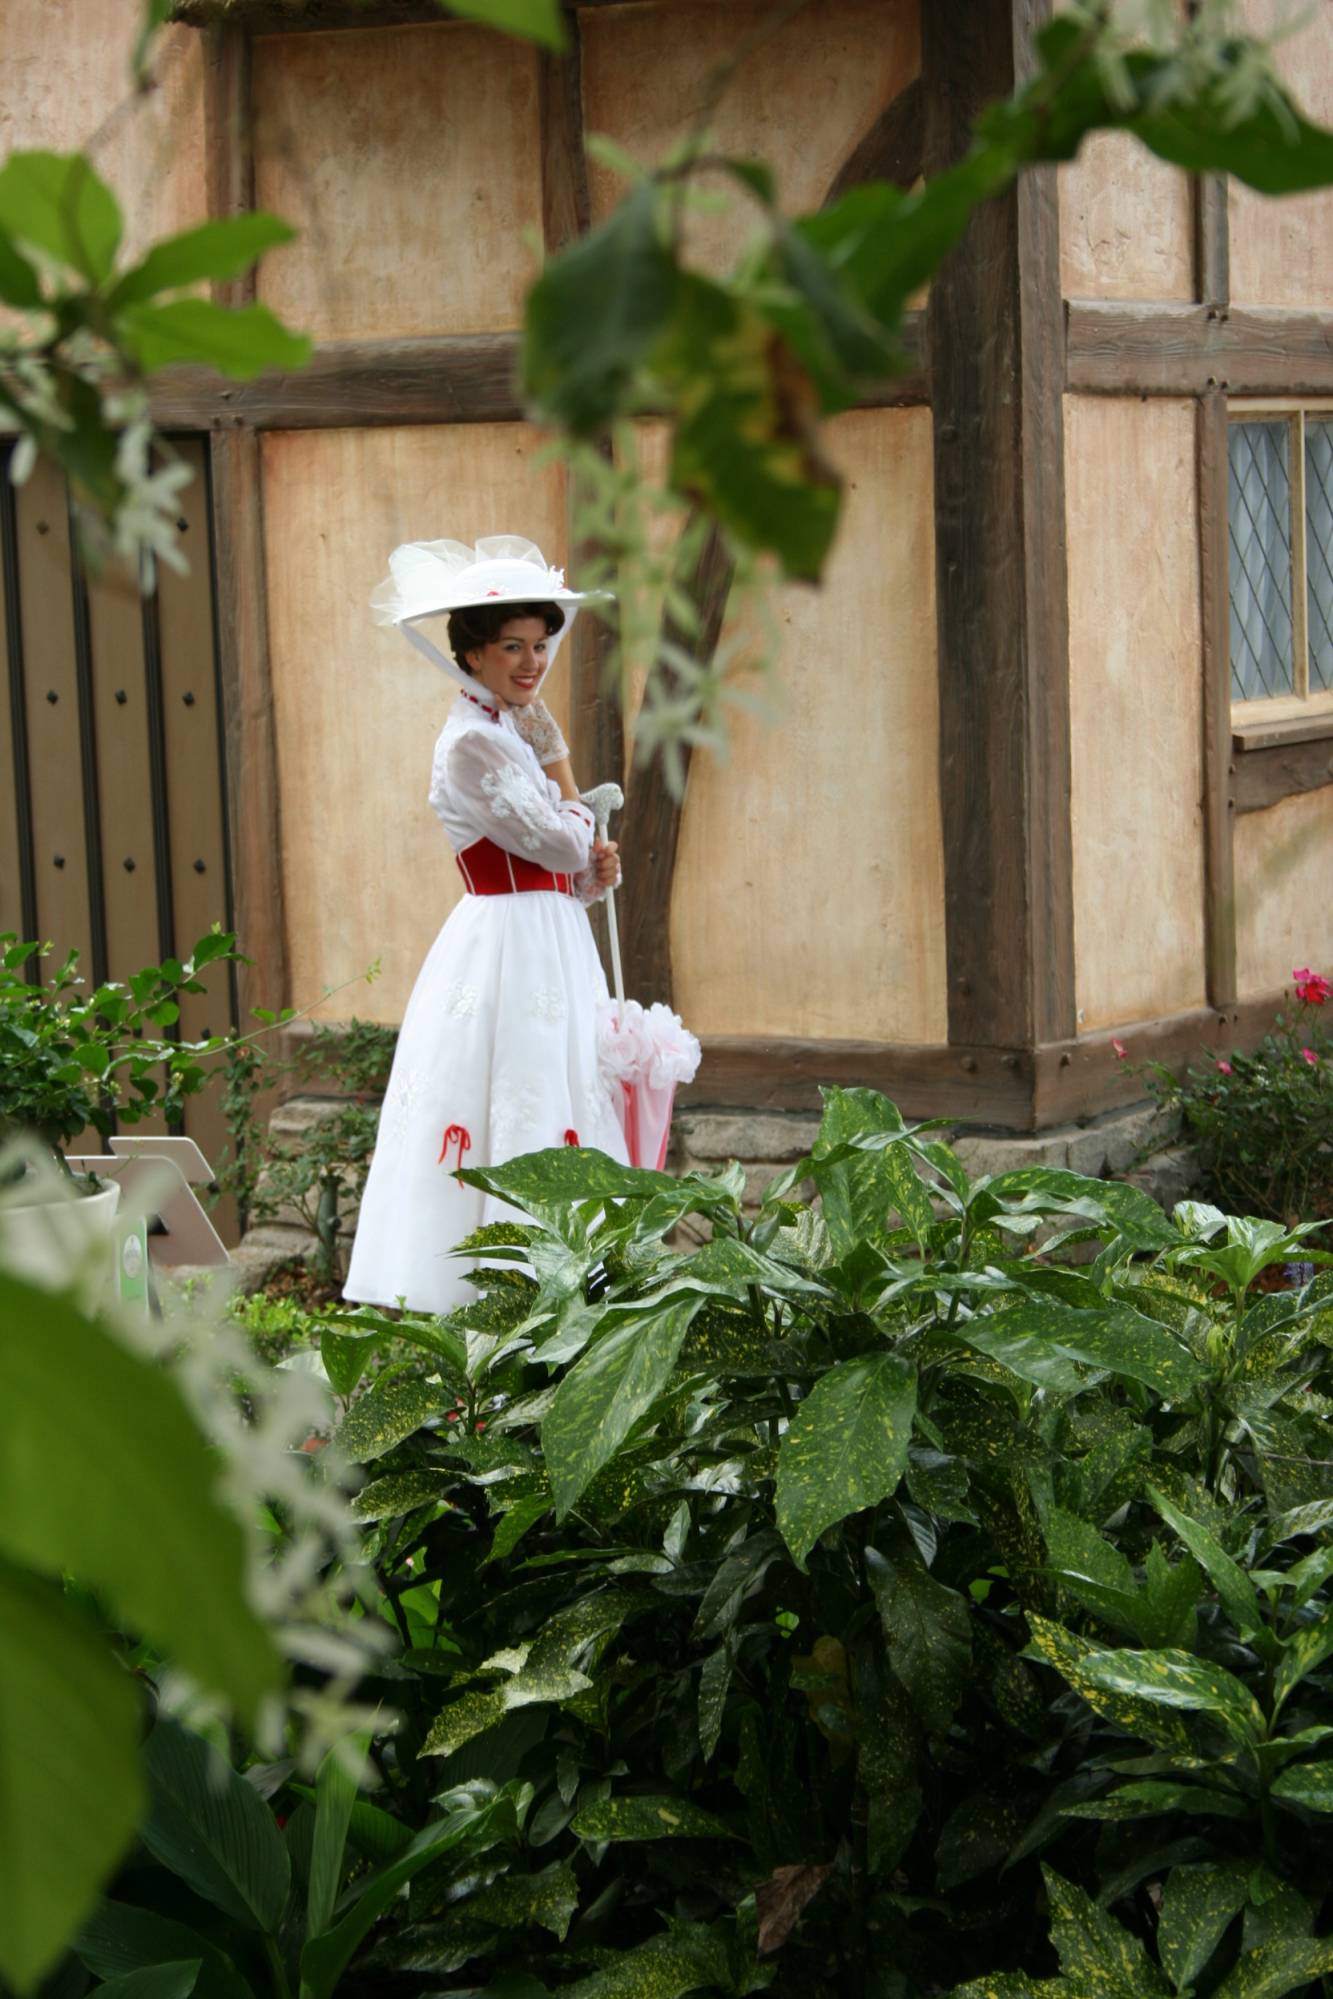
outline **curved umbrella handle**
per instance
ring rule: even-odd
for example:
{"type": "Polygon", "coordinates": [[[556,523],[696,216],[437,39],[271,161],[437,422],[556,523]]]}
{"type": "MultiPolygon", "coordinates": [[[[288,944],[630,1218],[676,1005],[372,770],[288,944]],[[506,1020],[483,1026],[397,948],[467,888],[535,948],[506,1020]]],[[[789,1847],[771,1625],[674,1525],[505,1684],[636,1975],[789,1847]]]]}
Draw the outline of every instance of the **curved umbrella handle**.
{"type": "MultiPolygon", "coordinates": [[[[625,995],[614,888],[608,887],[604,897],[608,926],[608,939],[612,964],[613,982],[617,1005],[617,1026],[624,1024],[625,995]]],[[[613,782],[607,782],[580,796],[592,809],[599,839],[606,839],[611,812],[622,809],[624,802],[623,789],[613,782]]]]}

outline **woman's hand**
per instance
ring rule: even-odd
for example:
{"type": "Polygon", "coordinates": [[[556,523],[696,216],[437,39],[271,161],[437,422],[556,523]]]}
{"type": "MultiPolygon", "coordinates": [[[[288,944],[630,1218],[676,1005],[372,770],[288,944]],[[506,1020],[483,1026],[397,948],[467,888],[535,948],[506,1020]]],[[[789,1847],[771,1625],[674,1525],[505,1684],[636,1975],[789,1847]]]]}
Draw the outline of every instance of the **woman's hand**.
{"type": "Polygon", "coordinates": [[[593,852],[595,876],[598,886],[602,888],[614,888],[620,883],[619,842],[599,840],[594,841],[593,852]]]}

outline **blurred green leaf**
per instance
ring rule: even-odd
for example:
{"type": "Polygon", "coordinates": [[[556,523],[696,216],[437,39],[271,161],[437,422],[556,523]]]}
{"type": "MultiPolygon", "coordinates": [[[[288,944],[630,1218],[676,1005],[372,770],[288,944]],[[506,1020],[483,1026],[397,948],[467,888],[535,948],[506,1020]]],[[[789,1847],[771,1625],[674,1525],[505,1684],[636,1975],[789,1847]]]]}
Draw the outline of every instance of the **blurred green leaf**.
{"type": "Polygon", "coordinates": [[[34,150],[11,153],[0,168],[0,231],[19,243],[44,252],[97,286],[110,275],[121,236],[122,222],[117,200],[83,155],[34,150]]]}
{"type": "Polygon", "coordinates": [[[30,1993],[59,1956],[131,1841],[144,1807],[144,1787],[138,1763],[139,1705],[134,1686],[96,1628],[62,1599],[59,1586],[0,1559],[0,1824],[0,1973],[22,1995],[30,1993]]]}
{"type": "Polygon", "coordinates": [[[14,1330],[6,1345],[6,1381],[0,1412],[0,1548],[21,1562],[74,1575],[106,1594],[128,1626],[149,1636],[205,1687],[225,1693],[247,1718],[282,1678],[273,1642],[247,1600],[243,1530],[217,1497],[223,1469],[163,1368],[124,1349],[108,1330],[83,1319],[69,1302],[0,1274],[0,1322],[14,1330]]]}
{"type": "Polygon", "coordinates": [[[294,370],[306,366],[312,350],[310,340],[286,329],[267,307],[259,304],[228,308],[203,299],[188,298],[160,304],[136,304],[125,307],[116,318],[126,349],[145,372],[153,372],[175,362],[190,362],[209,366],[234,379],[247,380],[269,369],[294,370]]]}
{"type": "Polygon", "coordinates": [[[120,277],[107,298],[107,309],[113,313],[148,300],[164,292],[184,288],[206,280],[225,280],[247,271],[266,250],[294,239],[295,232],[288,224],[267,213],[257,211],[213,220],[155,244],[144,258],[120,277]]]}

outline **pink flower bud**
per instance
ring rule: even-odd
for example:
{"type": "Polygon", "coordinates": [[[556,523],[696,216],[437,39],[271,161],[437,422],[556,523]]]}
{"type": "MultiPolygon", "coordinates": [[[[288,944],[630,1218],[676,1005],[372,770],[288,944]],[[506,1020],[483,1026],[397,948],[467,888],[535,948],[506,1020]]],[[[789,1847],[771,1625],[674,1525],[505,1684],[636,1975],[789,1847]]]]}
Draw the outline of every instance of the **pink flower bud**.
{"type": "Polygon", "coordinates": [[[1223,1060],[1218,1060],[1215,1066],[1219,1073],[1229,1076],[1233,1074],[1233,1066],[1229,1061],[1223,1060]]]}
{"type": "Polygon", "coordinates": [[[1122,1041],[1117,1038],[1113,1038],[1111,1044],[1116,1060],[1123,1061],[1127,1059],[1127,1051],[1122,1041]]]}
{"type": "Polygon", "coordinates": [[[1304,1047],[1300,1050],[1303,1059],[1312,1067],[1318,1066],[1319,1062],[1319,1057],[1313,1050],[1308,1047],[1304,1047]]]}

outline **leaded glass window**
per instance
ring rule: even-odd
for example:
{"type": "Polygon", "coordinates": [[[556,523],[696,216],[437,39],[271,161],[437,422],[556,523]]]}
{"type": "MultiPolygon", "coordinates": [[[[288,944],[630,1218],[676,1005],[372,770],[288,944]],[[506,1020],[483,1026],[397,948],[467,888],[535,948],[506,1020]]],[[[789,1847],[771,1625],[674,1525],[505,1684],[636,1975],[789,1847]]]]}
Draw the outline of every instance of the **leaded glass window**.
{"type": "Polygon", "coordinates": [[[1305,700],[1333,692],[1333,412],[1286,410],[1236,414],[1229,427],[1230,655],[1233,701],[1305,700]]]}

